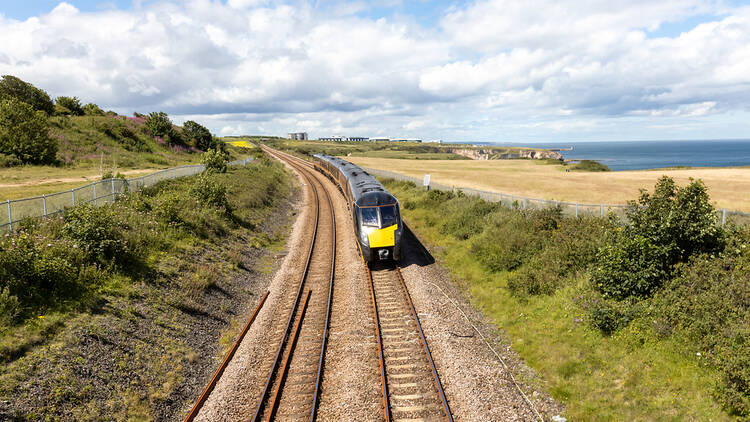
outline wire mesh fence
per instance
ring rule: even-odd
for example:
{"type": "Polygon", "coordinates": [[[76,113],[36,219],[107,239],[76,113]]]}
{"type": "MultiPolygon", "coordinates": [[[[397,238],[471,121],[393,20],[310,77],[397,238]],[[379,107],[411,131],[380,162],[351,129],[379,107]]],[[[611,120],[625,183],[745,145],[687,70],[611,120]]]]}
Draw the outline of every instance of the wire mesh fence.
{"type": "MultiPolygon", "coordinates": [[[[456,192],[460,191],[467,195],[479,197],[490,202],[498,202],[509,207],[517,207],[523,209],[542,209],[551,207],[560,206],[564,214],[570,216],[598,216],[603,217],[612,213],[624,219],[627,206],[623,204],[592,204],[532,198],[511,194],[444,185],[439,183],[429,183],[429,188],[433,189],[456,192]]],[[[750,223],[750,214],[726,209],[717,209],[718,219],[722,225],[730,223],[741,225],[750,223]]],[[[423,181],[417,178],[389,171],[369,168],[362,168],[376,177],[392,178],[396,180],[412,182],[420,186],[423,181]]]]}
{"type": "MultiPolygon", "coordinates": [[[[13,231],[13,225],[25,218],[44,217],[51,216],[63,212],[65,208],[84,203],[91,203],[98,205],[112,203],[116,200],[118,195],[131,191],[135,191],[152,186],[162,181],[199,174],[205,171],[205,165],[187,165],[163,170],[143,176],[128,179],[114,178],[98,181],[66,191],[33,197],[0,202],[0,231],[13,231]]],[[[229,163],[230,166],[245,166],[255,160],[249,157],[229,163]]]]}

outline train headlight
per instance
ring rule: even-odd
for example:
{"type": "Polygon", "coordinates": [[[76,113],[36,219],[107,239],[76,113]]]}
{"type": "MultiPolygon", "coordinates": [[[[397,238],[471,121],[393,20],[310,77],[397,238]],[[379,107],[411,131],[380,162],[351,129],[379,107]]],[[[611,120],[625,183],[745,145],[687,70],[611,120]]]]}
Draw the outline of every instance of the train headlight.
{"type": "Polygon", "coordinates": [[[362,226],[360,232],[360,239],[363,244],[369,245],[369,234],[378,229],[376,227],[368,226],[362,226]]]}

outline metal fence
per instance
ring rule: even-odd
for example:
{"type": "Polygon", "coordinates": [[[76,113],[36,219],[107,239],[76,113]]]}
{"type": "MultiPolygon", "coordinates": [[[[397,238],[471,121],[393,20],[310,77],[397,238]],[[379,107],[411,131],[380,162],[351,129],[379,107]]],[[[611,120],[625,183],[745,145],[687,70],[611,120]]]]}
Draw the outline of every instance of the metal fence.
{"type": "MultiPolygon", "coordinates": [[[[115,201],[117,196],[129,191],[135,191],[155,185],[161,181],[199,174],[205,171],[205,165],[187,165],[163,170],[143,176],[127,179],[114,178],[97,181],[71,190],[33,197],[0,202],[0,231],[12,231],[14,224],[25,218],[44,217],[51,216],[63,212],[65,208],[84,203],[92,203],[96,205],[111,203],[115,201]]],[[[255,160],[250,158],[230,162],[230,166],[245,165],[255,160]]]]}
{"type": "MultiPolygon", "coordinates": [[[[451,186],[430,182],[429,187],[433,189],[449,191],[460,191],[467,195],[479,197],[490,202],[498,202],[509,207],[517,207],[523,209],[542,209],[556,206],[560,206],[565,215],[576,217],[581,216],[597,216],[604,217],[611,212],[624,219],[626,204],[592,204],[551,200],[525,197],[512,194],[479,190],[468,188],[451,186]]],[[[718,218],[722,225],[729,223],[742,224],[750,224],[750,214],[726,209],[717,210],[718,218]]],[[[389,171],[367,168],[362,168],[376,177],[392,178],[396,180],[412,182],[420,186],[424,182],[417,178],[389,171]]]]}

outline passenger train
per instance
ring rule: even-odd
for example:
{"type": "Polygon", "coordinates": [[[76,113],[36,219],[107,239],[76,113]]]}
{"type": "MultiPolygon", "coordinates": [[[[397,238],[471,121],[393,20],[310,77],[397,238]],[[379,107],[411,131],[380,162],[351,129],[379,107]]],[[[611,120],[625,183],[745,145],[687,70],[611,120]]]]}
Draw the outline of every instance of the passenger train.
{"type": "Polygon", "coordinates": [[[314,161],[316,168],[328,176],[340,186],[349,204],[355,229],[359,250],[364,261],[368,263],[387,260],[399,261],[401,254],[401,240],[403,229],[398,201],[372,176],[354,164],[339,158],[323,154],[315,154],[314,161]]]}

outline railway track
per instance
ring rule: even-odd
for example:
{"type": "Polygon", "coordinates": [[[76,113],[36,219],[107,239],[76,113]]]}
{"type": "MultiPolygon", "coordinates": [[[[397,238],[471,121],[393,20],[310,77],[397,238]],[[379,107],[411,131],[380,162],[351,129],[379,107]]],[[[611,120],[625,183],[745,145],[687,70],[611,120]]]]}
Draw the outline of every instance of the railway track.
{"type": "Polygon", "coordinates": [[[383,265],[367,269],[368,279],[370,283],[373,317],[376,322],[376,340],[378,344],[380,372],[384,414],[385,421],[453,421],[451,411],[444,393],[416,312],[398,266],[394,265],[387,266],[383,265]]]}
{"type": "Polygon", "coordinates": [[[258,399],[251,421],[282,419],[281,420],[315,420],[319,397],[328,335],[335,270],[336,245],[335,214],[332,201],[327,190],[305,165],[288,156],[268,150],[272,154],[284,160],[297,169],[312,189],[315,208],[315,226],[309,249],[307,263],[300,279],[295,298],[288,308],[288,316],[285,326],[273,337],[281,338],[276,354],[269,368],[264,388],[258,399]]]}
{"type": "MultiPolygon", "coordinates": [[[[313,210],[310,225],[314,228],[309,243],[306,263],[298,282],[284,304],[277,322],[268,335],[269,341],[276,341],[275,352],[264,358],[259,366],[265,374],[265,383],[252,395],[255,404],[252,415],[248,415],[252,421],[291,420],[315,420],[320,399],[330,320],[336,270],[336,223],[333,202],[321,176],[304,160],[264,147],[266,152],[286,162],[301,174],[311,191],[313,210]]],[[[373,368],[373,377],[379,372],[382,391],[383,416],[386,421],[452,421],[452,416],[416,312],[398,266],[380,265],[372,268],[365,266],[368,277],[379,362],[362,363],[373,368]]],[[[232,354],[231,352],[185,421],[191,421],[210,392],[232,354]]]]}

